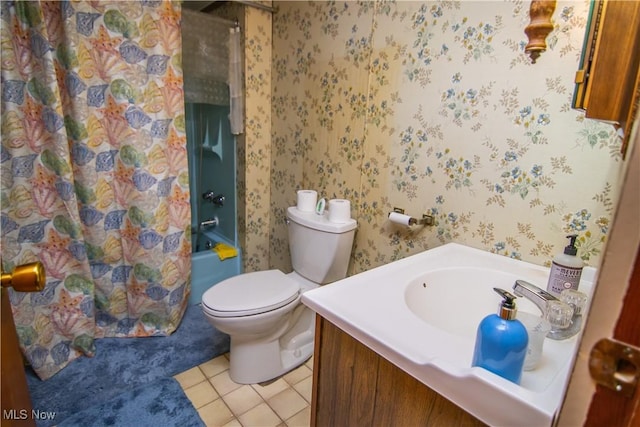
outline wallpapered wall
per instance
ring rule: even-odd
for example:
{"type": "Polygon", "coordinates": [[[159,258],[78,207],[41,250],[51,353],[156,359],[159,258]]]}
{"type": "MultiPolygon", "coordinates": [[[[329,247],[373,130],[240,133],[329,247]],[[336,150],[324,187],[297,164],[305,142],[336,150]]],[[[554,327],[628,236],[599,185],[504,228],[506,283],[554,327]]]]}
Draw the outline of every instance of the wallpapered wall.
{"type": "Polygon", "coordinates": [[[269,204],[271,163],[271,106],[272,82],[271,71],[272,49],[272,13],[245,6],[245,53],[246,139],[244,152],[239,156],[243,159],[244,179],[243,185],[239,185],[239,199],[244,200],[245,204],[240,214],[239,228],[243,234],[244,251],[243,263],[245,271],[255,271],[269,269],[269,222],[271,205],[269,204]]]}
{"type": "MultiPolygon", "coordinates": [[[[270,241],[270,267],[291,271],[284,218],[285,208],[295,203],[295,190],[303,188],[316,189],[323,197],[351,199],[353,216],[359,223],[350,269],[351,275],[448,242],[456,242],[538,264],[547,264],[552,256],[566,245],[565,234],[578,233],[579,254],[590,266],[598,264],[618,194],[618,184],[622,163],[613,127],[585,119],[583,114],[570,108],[574,77],[580,57],[588,9],[587,1],[559,1],[554,16],[555,29],[548,39],[549,48],[533,66],[523,50],[527,38],[523,31],[528,22],[529,1],[341,2],[273,2],[279,11],[273,16],[272,109],[271,153],[267,142],[246,159],[259,174],[247,197],[248,211],[266,215],[266,190],[270,188],[270,227],[246,228],[270,241]],[[427,211],[436,218],[436,226],[409,230],[389,223],[386,217],[393,207],[400,207],[416,217],[427,211]]],[[[247,248],[249,260],[264,256],[264,247],[247,248]]],[[[267,217],[250,217],[251,221],[267,221],[267,217]]]]}
{"type": "MultiPolygon", "coordinates": [[[[271,162],[271,73],[272,39],[272,13],[233,2],[226,2],[211,13],[217,16],[231,21],[238,20],[243,30],[244,58],[245,118],[245,132],[236,137],[237,151],[237,193],[238,237],[243,252],[242,257],[244,271],[256,271],[269,269],[269,229],[270,207],[269,203],[271,162]]],[[[271,2],[261,2],[267,4],[271,2]]]]}

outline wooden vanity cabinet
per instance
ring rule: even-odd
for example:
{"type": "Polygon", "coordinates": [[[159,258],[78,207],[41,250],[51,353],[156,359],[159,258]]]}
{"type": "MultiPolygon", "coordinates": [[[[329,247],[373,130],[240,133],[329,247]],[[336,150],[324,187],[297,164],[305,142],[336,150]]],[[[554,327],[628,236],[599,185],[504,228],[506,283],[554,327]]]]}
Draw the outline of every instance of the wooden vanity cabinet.
{"type": "Polygon", "coordinates": [[[316,318],[316,328],[313,378],[311,426],[323,427],[412,426],[446,427],[465,426],[484,426],[484,424],[454,404],[397,367],[319,315],[316,318]]]}
{"type": "Polygon", "coordinates": [[[583,50],[580,68],[576,74],[576,86],[572,107],[584,111],[587,118],[609,122],[624,130],[623,155],[631,132],[631,127],[638,108],[640,73],[640,1],[612,0],[595,0],[592,4],[583,50]]]}

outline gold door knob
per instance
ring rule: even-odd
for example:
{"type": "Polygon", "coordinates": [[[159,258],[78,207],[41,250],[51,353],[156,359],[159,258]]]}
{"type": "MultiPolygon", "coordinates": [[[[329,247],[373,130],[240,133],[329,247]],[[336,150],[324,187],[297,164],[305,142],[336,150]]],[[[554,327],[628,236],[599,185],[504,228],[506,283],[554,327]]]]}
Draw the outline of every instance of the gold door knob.
{"type": "Polygon", "coordinates": [[[45,288],[46,276],[44,267],[40,261],[21,265],[16,267],[12,273],[6,273],[2,272],[1,277],[1,283],[2,287],[13,287],[16,291],[25,292],[36,292],[41,291],[45,288]]]}

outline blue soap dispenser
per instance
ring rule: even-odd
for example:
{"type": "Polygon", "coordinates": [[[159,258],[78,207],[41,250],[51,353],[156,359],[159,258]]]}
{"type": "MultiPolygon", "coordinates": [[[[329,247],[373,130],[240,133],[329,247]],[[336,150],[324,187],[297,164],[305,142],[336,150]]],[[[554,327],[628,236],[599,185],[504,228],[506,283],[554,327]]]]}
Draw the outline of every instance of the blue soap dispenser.
{"type": "Polygon", "coordinates": [[[478,327],[472,365],[484,368],[517,384],[520,384],[528,342],[528,335],[525,327],[516,317],[517,309],[514,301],[516,296],[500,288],[493,288],[503,299],[499,306],[498,314],[490,314],[482,320],[478,327]]]}

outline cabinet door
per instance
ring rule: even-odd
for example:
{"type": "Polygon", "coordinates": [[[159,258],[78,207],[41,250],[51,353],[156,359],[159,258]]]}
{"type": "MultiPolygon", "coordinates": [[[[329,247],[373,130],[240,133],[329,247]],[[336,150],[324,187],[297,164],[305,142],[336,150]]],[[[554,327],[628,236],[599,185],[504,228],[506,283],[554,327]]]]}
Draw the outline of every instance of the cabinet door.
{"type": "Polygon", "coordinates": [[[318,316],[316,320],[316,331],[311,426],[334,427],[343,426],[347,427],[408,426],[452,427],[461,426],[485,426],[481,422],[451,402],[400,369],[323,318],[318,316]]]}
{"type": "Polygon", "coordinates": [[[374,426],[391,426],[402,425],[397,420],[403,420],[406,426],[451,427],[476,427],[485,426],[481,422],[451,402],[383,358],[380,358],[375,409],[374,417],[375,421],[374,426]]]}
{"type": "Polygon", "coordinates": [[[376,354],[319,316],[316,317],[316,329],[313,380],[312,413],[311,425],[331,427],[372,426],[373,420],[378,361],[376,354]]]}

